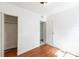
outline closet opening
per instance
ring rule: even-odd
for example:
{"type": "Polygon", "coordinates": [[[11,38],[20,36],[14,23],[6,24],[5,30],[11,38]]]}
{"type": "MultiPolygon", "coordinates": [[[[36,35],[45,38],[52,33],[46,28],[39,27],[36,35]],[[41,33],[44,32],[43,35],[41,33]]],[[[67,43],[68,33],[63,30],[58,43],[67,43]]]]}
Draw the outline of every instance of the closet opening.
{"type": "Polygon", "coordinates": [[[40,44],[42,45],[46,43],[46,22],[44,22],[40,21],[40,44]]]}
{"type": "Polygon", "coordinates": [[[4,56],[6,57],[10,57],[17,56],[17,49],[18,35],[18,17],[17,16],[13,16],[5,14],[4,15],[4,56]]]}

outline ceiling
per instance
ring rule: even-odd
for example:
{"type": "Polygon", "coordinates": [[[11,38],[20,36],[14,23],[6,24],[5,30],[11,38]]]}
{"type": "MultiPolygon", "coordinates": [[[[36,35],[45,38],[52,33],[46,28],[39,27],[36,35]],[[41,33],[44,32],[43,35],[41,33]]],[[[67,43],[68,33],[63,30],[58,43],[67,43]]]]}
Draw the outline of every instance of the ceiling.
{"type": "Polygon", "coordinates": [[[39,3],[41,2],[10,2],[10,4],[12,4],[25,9],[32,11],[36,13],[40,13],[38,14],[45,16],[45,15],[49,15],[49,14],[58,12],[72,7],[78,5],[79,3],[75,3],[63,2],[50,2],[46,5],[43,5],[39,3]]]}

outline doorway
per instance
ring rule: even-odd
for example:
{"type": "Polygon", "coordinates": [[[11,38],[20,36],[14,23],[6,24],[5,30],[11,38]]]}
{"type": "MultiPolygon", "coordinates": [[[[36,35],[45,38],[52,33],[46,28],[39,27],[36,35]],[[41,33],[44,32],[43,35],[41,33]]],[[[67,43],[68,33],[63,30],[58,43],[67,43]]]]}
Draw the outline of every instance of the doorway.
{"type": "Polygon", "coordinates": [[[41,20],[40,25],[40,43],[41,45],[46,43],[46,22],[42,22],[41,20]]]}
{"type": "Polygon", "coordinates": [[[12,57],[17,56],[17,48],[18,34],[18,17],[17,16],[13,16],[5,14],[4,15],[4,56],[7,57],[12,57]]]}

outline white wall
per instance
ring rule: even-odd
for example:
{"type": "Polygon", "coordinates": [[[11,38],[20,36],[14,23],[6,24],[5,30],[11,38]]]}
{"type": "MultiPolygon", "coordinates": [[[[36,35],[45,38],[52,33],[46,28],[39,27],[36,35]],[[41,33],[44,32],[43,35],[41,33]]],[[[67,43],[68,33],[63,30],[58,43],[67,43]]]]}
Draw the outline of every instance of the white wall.
{"type": "Polygon", "coordinates": [[[4,48],[5,50],[13,48],[17,48],[17,39],[18,41],[17,37],[17,33],[19,32],[16,31],[17,27],[17,24],[10,24],[6,23],[5,26],[5,37],[4,44],[4,48]]]}
{"type": "Polygon", "coordinates": [[[34,48],[39,46],[40,44],[40,15],[37,14],[27,10],[20,8],[16,6],[11,5],[7,3],[0,3],[0,12],[1,12],[11,15],[18,16],[18,55],[28,51],[29,50],[33,49],[34,48]]]}
{"type": "Polygon", "coordinates": [[[53,14],[46,19],[48,19],[47,24],[47,43],[51,45],[59,48],[65,51],[67,51],[79,56],[79,7],[77,7],[67,10],[64,11],[59,13],[53,14]]]}
{"type": "Polygon", "coordinates": [[[2,47],[1,45],[1,40],[2,42],[1,38],[2,40],[1,33],[2,35],[1,28],[1,12],[0,14],[0,56],[2,56],[2,52],[1,54],[2,50],[1,46],[2,47]]]}

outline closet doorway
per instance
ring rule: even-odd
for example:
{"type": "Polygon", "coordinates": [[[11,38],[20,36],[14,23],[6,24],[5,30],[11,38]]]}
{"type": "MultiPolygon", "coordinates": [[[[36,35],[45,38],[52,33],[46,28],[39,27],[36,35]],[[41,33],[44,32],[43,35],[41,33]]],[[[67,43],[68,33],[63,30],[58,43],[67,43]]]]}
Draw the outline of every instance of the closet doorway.
{"type": "Polygon", "coordinates": [[[42,45],[46,43],[46,22],[44,22],[40,21],[40,44],[42,45]]]}
{"type": "Polygon", "coordinates": [[[4,15],[4,56],[6,57],[10,57],[17,56],[17,49],[18,35],[18,17],[17,16],[13,16],[5,14],[4,15]]]}

